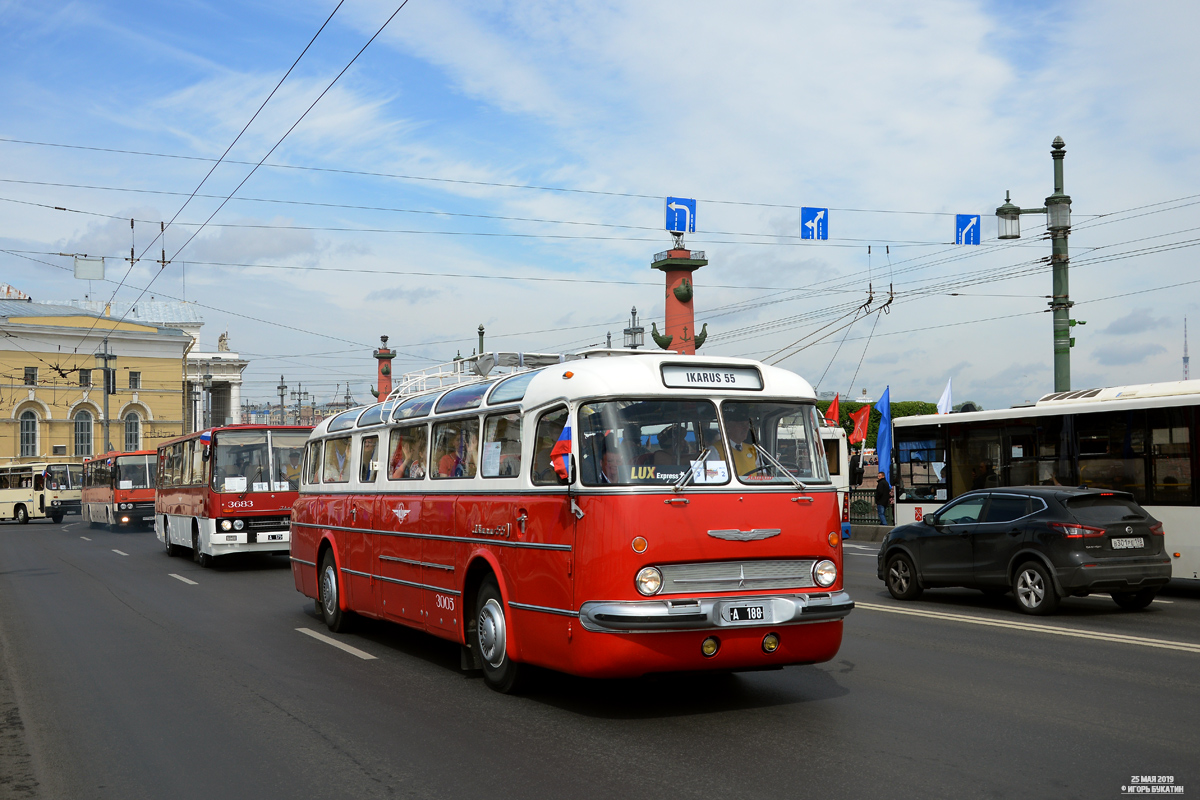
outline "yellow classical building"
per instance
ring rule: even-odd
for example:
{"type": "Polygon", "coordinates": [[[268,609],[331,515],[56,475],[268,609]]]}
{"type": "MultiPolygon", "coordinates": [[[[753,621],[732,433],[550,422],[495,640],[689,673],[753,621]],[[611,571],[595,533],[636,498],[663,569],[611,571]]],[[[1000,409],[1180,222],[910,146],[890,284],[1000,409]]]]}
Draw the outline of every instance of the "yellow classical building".
{"type": "Polygon", "coordinates": [[[112,449],[123,451],[155,448],[162,440],[182,434],[185,415],[184,363],[194,339],[181,329],[125,320],[69,306],[0,298],[0,464],[48,460],[79,460],[106,451],[105,430],[112,449]],[[106,397],[103,353],[111,354],[107,365],[114,371],[109,393],[106,397]]]}

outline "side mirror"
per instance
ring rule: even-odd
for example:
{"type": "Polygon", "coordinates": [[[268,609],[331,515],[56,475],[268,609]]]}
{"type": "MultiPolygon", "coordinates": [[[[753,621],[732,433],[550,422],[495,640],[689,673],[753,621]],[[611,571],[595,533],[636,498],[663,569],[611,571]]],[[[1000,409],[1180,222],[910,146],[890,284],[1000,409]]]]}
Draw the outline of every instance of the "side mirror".
{"type": "Polygon", "coordinates": [[[575,456],[572,454],[569,458],[569,473],[567,481],[567,485],[572,485],[576,482],[577,476],[577,468],[575,456]]]}
{"type": "Polygon", "coordinates": [[[936,516],[932,514],[927,514],[929,515],[924,515],[922,521],[927,525],[935,527],[937,526],[936,516]]]}
{"type": "Polygon", "coordinates": [[[210,456],[210,449],[208,446],[204,446],[202,453],[202,460],[205,461],[209,460],[210,456]]]}

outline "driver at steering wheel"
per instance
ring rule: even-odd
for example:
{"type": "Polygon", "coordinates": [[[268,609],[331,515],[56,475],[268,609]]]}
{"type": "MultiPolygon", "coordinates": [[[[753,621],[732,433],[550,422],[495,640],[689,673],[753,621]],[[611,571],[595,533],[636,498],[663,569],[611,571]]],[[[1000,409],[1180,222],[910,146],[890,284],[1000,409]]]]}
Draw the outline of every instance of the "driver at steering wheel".
{"type": "MultiPolygon", "coordinates": [[[[726,432],[732,449],[732,459],[734,471],[740,476],[746,476],[761,468],[765,462],[760,460],[757,444],[753,443],[752,427],[748,409],[742,404],[728,404],[723,407],[726,432]]],[[[722,459],[728,460],[723,442],[717,442],[715,448],[722,459]]]]}

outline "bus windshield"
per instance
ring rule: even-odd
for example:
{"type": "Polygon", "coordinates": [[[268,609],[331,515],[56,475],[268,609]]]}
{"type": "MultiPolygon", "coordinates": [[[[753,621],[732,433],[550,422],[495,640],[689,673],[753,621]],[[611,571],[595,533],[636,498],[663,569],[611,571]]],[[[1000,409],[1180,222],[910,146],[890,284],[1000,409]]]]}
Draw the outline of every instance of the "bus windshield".
{"type": "Polygon", "coordinates": [[[720,437],[715,405],[707,401],[622,400],[585,404],[579,409],[581,467],[580,476],[585,485],[672,485],[691,470],[693,484],[726,484],[729,480],[727,463],[714,445],[720,437]]]}
{"type": "Polygon", "coordinates": [[[114,488],[127,490],[132,489],[142,489],[155,488],[155,470],[151,460],[154,456],[144,455],[137,455],[117,456],[113,479],[115,483],[114,488]]]}
{"type": "Polygon", "coordinates": [[[221,431],[214,437],[213,454],[213,480],[212,487],[214,491],[243,493],[248,491],[261,492],[271,491],[267,430],[253,431],[221,431]]]}
{"type": "Polygon", "coordinates": [[[273,480],[277,483],[287,483],[287,490],[295,491],[299,489],[300,470],[304,447],[308,438],[308,431],[271,431],[270,436],[275,475],[273,480]]]}
{"type": "MultiPolygon", "coordinates": [[[[793,480],[829,482],[828,465],[819,432],[819,422],[815,405],[790,402],[773,402],[769,401],[737,402],[726,401],[722,406],[722,415],[734,471],[740,482],[750,484],[792,484],[793,480]]],[[[722,459],[726,453],[722,442],[716,446],[722,459]]]]}
{"type": "Polygon", "coordinates": [[[49,488],[53,490],[64,490],[74,488],[79,488],[81,484],[81,478],[75,472],[75,480],[72,482],[72,473],[66,464],[52,464],[47,467],[47,471],[49,479],[49,488]]]}

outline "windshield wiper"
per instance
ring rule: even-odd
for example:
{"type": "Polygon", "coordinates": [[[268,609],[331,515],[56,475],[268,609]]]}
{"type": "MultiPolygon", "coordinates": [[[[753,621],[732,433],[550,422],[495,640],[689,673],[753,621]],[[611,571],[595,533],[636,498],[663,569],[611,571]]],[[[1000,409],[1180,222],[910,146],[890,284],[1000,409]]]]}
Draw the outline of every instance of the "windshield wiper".
{"type": "Polygon", "coordinates": [[[794,483],[796,487],[803,491],[807,491],[807,485],[794,476],[790,471],[763,446],[756,446],[757,452],[766,458],[773,466],[779,470],[794,483]]]}
{"type": "MultiPolygon", "coordinates": [[[[689,466],[675,483],[673,487],[675,492],[682,492],[684,488],[694,475],[694,469],[689,466]]],[[[704,448],[701,452],[696,460],[704,464],[706,457],[712,449],[711,445],[704,448]]]]}

